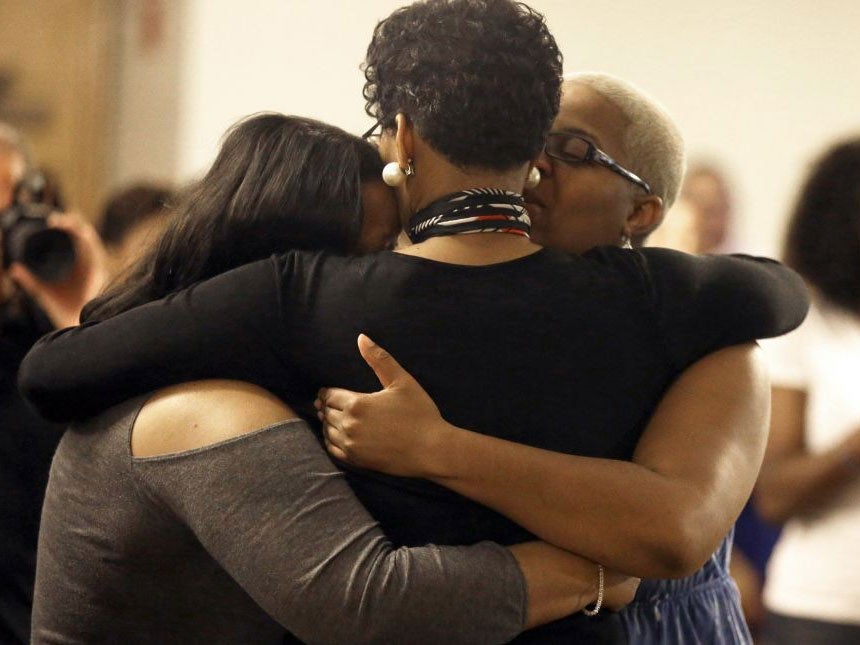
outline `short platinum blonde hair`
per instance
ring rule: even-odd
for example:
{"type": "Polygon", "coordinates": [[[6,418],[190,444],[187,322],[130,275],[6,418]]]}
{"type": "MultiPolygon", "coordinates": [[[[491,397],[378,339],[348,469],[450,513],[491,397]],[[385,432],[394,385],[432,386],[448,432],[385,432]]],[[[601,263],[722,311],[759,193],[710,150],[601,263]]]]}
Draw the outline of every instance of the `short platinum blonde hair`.
{"type": "Polygon", "coordinates": [[[590,88],[619,109],[627,119],[628,124],[621,140],[629,169],[647,182],[655,195],[662,197],[664,213],[668,211],[678,196],[682,182],[686,165],[684,141],[678,128],[666,109],[658,102],[633,84],[608,74],[595,72],[584,72],[565,75],[565,83],[573,82],[590,88]]]}

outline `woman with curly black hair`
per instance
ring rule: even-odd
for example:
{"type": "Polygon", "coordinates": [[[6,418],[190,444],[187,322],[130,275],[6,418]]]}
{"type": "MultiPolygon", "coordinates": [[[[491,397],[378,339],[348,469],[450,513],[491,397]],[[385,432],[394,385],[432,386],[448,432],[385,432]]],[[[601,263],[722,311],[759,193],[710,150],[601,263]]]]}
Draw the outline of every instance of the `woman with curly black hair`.
{"type": "Polygon", "coordinates": [[[765,621],[765,639],[767,643],[844,644],[860,642],[860,600],[858,538],[860,534],[860,405],[856,393],[857,374],[860,369],[860,138],[837,143],[816,162],[804,184],[789,223],[785,249],[785,262],[799,272],[812,287],[813,305],[806,321],[796,332],[764,345],[772,360],[773,410],[768,448],[757,487],[756,500],[764,518],[785,526],[768,565],[764,599],[769,614],[765,621]]]}
{"type": "MultiPolygon", "coordinates": [[[[540,180],[531,162],[542,148],[559,102],[561,55],[540,14],[510,0],[428,0],[400,9],[378,25],[365,62],[367,107],[382,127],[378,148],[386,164],[381,176],[396,189],[402,224],[412,246],[360,258],[293,252],[237,269],[168,298],[43,340],[24,365],[21,388],[49,416],[82,416],[167,384],[216,376],[247,380],[264,386],[305,412],[320,385],[335,383],[363,392],[375,388],[374,377],[355,350],[355,337],[363,330],[393,352],[424,385],[453,423],[549,450],[627,460],[664,390],[685,367],[715,349],[793,328],[805,314],[803,287],[793,274],[775,263],[741,258],[696,258],[668,251],[603,248],[578,257],[541,248],[529,240],[530,223],[521,194],[524,183],[540,180]],[[134,346],[117,347],[118,337],[135,337],[134,346]]],[[[530,533],[510,520],[431,483],[347,469],[348,481],[397,545],[468,544],[490,538],[510,545],[530,538],[530,533]]],[[[624,642],[624,634],[617,616],[600,608],[607,572],[596,562],[590,567],[596,607],[522,636],[522,642],[624,642]]],[[[152,431],[135,429],[133,440],[145,453],[159,458],[176,451],[160,432],[159,411],[143,406],[152,431]]],[[[604,492],[584,487],[581,493],[598,516],[604,492]]],[[[587,555],[597,561],[611,556],[595,538],[587,555]]],[[[650,554],[642,552],[637,562],[647,572],[650,554]]],[[[205,436],[194,449],[210,446],[205,436]]],[[[612,531],[631,530],[621,522],[612,531]]],[[[641,179],[636,190],[650,190],[641,179]]]]}
{"type": "Polygon", "coordinates": [[[420,131],[422,139],[458,168],[509,171],[538,155],[559,105],[562,56],[541,15],[523,4],[500,0],[478,0],[470,2],[419,2],[396,11],[377,25],[364,62],[366,111],[387,130],[395,130],[395,115],[403,112],[420,131]]]}

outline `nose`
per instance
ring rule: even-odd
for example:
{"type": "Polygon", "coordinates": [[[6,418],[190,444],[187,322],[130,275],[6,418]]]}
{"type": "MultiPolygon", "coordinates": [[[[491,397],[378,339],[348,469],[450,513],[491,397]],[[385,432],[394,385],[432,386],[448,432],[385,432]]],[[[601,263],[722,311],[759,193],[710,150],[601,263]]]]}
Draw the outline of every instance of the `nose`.
{"type": "Polygon", "coordinates": [[[545,151],[541,151],[534,163],[535,167],[540,171],[542,177],[549,177],[552,173],[552,163],[545,151]]]}

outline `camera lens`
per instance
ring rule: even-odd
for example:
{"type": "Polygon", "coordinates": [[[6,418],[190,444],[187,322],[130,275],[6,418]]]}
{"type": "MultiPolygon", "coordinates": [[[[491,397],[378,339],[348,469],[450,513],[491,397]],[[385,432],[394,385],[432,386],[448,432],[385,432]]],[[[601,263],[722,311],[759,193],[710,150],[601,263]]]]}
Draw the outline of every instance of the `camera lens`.
{"type": "Polygon", "coordinates": [[[21,261],[26,266],[40,279],[50,282],[59,282],[65,279],[71,272],[74,266],[76,258],[74,245],[72,239],[65,231],[47,228],[33,233],[24,240],[21,261]]]}
{"type": "Polygon", "coordinates": [[[49,282],[60,282],[70,275],[76,261],[76,253],[72,237],[65,231],[49,228],[46,219],[41,216],[37,206],[14,206],[15,212],[8,212],[4,215],[13,223],[3,229],[3,261],[6,266],[16,261],[23,264],[40,279],[49,282]]]}

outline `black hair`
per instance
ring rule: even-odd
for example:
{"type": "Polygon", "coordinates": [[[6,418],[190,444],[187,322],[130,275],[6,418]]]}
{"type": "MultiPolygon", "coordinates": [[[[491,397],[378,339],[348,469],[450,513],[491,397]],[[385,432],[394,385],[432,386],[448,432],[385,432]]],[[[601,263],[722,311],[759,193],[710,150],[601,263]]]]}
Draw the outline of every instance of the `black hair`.
{"type": "Polygon", "coordinates": [[[152,218],[158,217],[166,213],[174,197],[171,189],[165,186],[147,183],[137,183],[126,187],[112,194],[105,205],[98,229],[99,234],[103,242],[109,246],[120,245],[131,230],[152,218]]]}
{"type": "Polygon", "coordinates": [[[522,3],[505,0],[424,0],[399,9],[377,25],[364,61],[366,112],[389,130],[394,127],[396,113],[403,112],[415,125],[420,135],[447,159],[458,166],[506,170],[533,159],[539,153],[559,107],[563,58],[541,14],[522,3]]]}
{"type": "Polygon", "coordinates": [[[264,112],[239,121],[228,132],[210,170],[179,199],[175,213],[152,250],[133,266],[123,281],[87,305],[81,315],[82,321],[103,319],[149,301],[156,300],[234,267],[292,249],[308,249],[347,253],[355,249],[362,227],[361,182],[381,175],[382,162],[374,146],[331,125],[310,119],[264,112]]]}
{"type": "Polygon", "coordinates": [[[860,314],[860,138],[839,143],[826,152],[813,167],[802,188],[789,223],[784,253],[786,264],[795,269],[830,302],[855,314],[860,314]]]}

